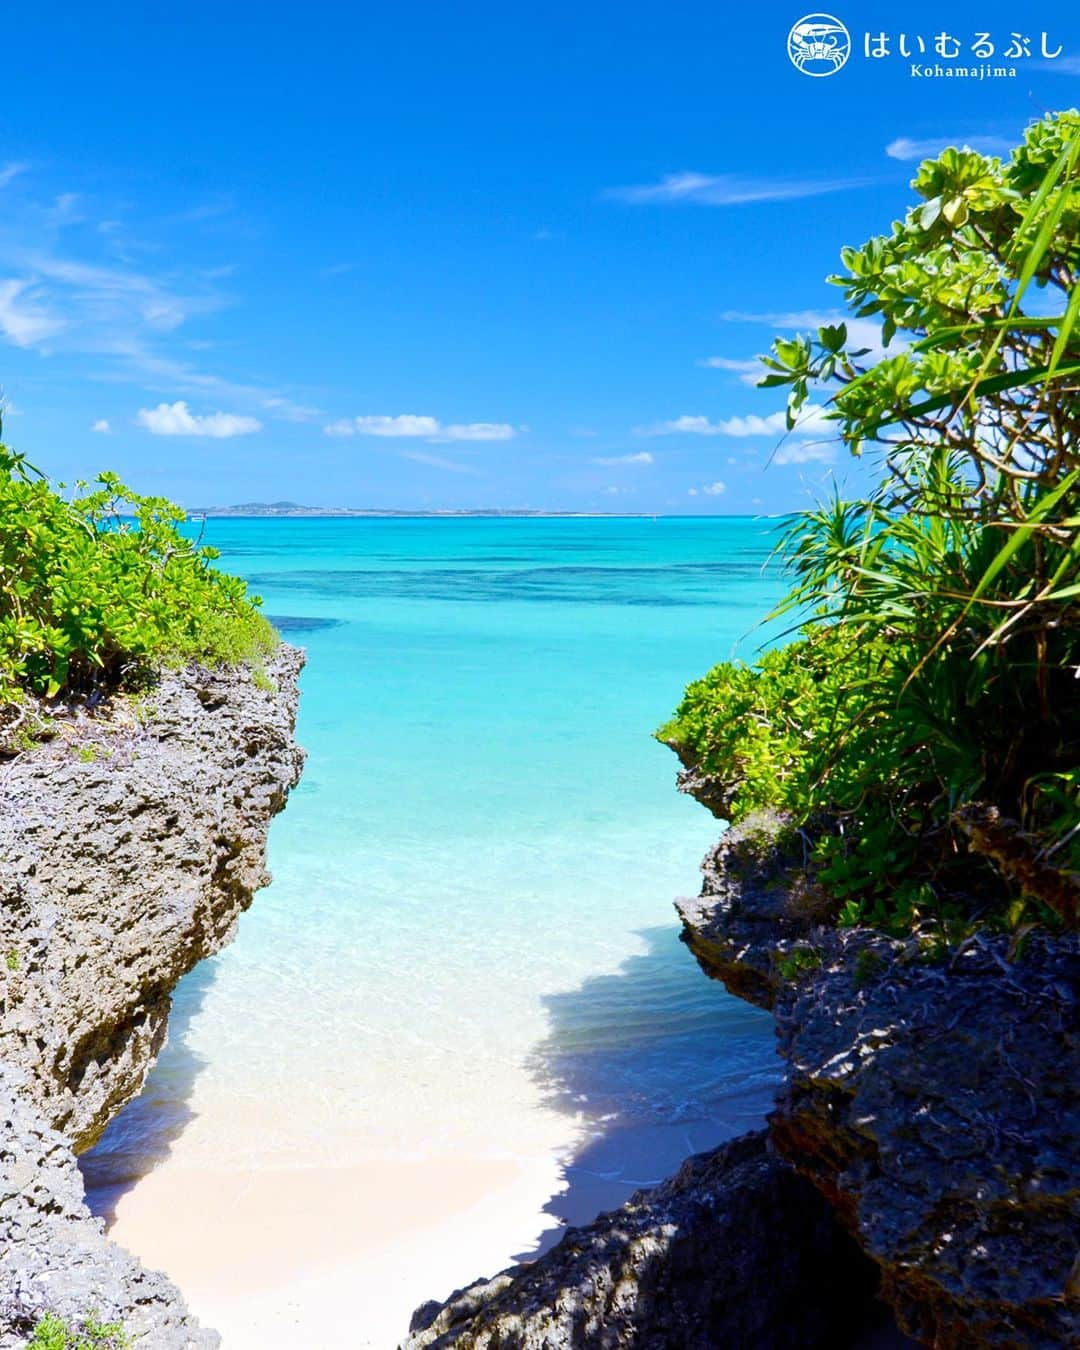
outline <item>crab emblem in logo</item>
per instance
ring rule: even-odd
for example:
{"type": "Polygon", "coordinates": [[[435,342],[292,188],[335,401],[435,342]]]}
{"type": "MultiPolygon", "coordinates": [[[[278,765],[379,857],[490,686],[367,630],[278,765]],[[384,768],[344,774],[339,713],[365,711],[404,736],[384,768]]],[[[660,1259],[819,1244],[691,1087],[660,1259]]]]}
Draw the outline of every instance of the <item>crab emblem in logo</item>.
{"type": "Polygon", "coordinates": [[[850,35],[843,23],[830,14],[816,13],[805,16],[793,25],[788,36],[788,53],[792,62],[801,73],[814,77],[828,76],[840,70],[849,58],[851,47],[850,35]]]}

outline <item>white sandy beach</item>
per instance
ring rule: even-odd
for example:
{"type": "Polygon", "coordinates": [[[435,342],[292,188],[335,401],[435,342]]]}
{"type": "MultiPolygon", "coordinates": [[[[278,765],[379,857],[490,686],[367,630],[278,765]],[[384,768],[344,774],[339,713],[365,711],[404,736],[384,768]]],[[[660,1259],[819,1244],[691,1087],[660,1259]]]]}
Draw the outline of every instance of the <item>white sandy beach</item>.
{"type": "Polygon", "coordinates": [[[349,1168],[218,1172],[169,1167],[147,1177],[121,1201],[112,1234],[149,1264],[165,1270],[181,1285],[195,1314],[222,1333],[225,1350],[335,1350],[339,1347],[394,1347],[406,1330],[411,1312],[423,1302],[506,1266],[550,1221],[540,1207],[559,1186],[558,1160],[519,1162],[454,1157],[413,1161],[380,1160],[349,1168]]]}

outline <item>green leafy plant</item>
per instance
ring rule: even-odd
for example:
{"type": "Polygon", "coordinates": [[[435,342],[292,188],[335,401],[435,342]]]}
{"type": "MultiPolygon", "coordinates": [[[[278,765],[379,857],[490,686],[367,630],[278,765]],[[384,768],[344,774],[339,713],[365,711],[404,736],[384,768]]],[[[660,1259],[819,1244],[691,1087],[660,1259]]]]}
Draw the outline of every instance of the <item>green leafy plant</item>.
{"type": "Polygon", "coordinates": [[[38,1319],[28,1344],[29,1350],[125,1350],[131,1343],[120,1322],[104,1324],[94,1316],[89,1316],[74,1327],[55,1314],[49,1313],[38,1319]]]}
{"type": "Polygon", "coordinates": [[[111,474],[101,474],[92,488],[80,483],[70,496],[63,496],[21,457],[0,444],[0,706],[16,703],[23,697],[97,697],[112,689],[137,686],[160,664],[197,660],[211,663],[262,662],[278,640],[242,581],[213,568],[216,551],[200,545],[182,533],[183,512],[163,498],[136,495],[111,474]]]}
{"type": "Polygon", "coordinates": [[[818,877],[839,901],[841,923],[867,922],[900,932],[929,923],[956,935],[985,920],[1017,926],[1033,918],[1074,925],[1080,893],[1080,333],[1080,113],[1066,112],[1035,123],[1008,162],[954,149],[921,166],[913,186],[921,199],[888,234],[842,252],[846,273],[833,278],[856,316],[881,318],[884,357],[851,346],[844,322],[773,344],[763,385],[788,388],[789,427],[832,387],[822,413],[852,452],[880,462],[879,484],[865,499],[830,501],[788,520],[780,547],[794,584],[780,611],[803,624],[801,638],[749,670],[729,664],[697,683],[661,737],[730,787],[732,819],[757,805],[779,805],[816,828],[818,877]]]}
{"type": "Polygon", "coordinates": [[[798,980],[802,975],[819,970],[822,964],[822,955],[817,949],[800,946],[794,948],[778,961],[777,968],[778,974],[783,981],[790,982],[798,980]]]}

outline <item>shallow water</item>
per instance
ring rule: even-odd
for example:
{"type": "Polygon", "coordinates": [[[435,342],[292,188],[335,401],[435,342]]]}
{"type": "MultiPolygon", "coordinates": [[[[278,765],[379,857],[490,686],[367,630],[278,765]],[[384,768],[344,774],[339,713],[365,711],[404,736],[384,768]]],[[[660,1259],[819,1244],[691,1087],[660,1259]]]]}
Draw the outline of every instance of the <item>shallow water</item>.
{"type": "Polygon", "coordinates": [[[528,1158],[559,1149],[570,1189],[550,1202],[548,1222],[581,1219],[670,1170],[682,1156],[757,1123],[776,1077],[771,1022],[705,979],[678,940],[672,897],[697,890],[697,863],[718,830],[706,811],[674,790],[675,758],[650,738],[689,680],[737,648],[750,657],[763,639],[757,624],[779,592],[778,578],[762,570],[773,540],[768,521],[708,519],[214,520],[206,528],[226,567],[249,578],[287,638],[308,648],[298,735],[310,756],[303,780],[271,832],[272,885],[242,919],[236,944],[194,972],[178,989],[171,1039],[141,1098],[119,1118],[84,1164],[96,1208],[104,1214],[150,1168],[290,1168],[431,1157],[528,1158]]]}

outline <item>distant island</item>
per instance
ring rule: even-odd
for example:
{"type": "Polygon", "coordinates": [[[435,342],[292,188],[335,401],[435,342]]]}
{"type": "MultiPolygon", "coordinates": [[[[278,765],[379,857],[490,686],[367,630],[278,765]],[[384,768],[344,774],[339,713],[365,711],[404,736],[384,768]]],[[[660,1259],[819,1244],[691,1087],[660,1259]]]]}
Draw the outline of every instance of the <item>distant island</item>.
{"type": "Polygon", "coordinates": [[[190,517],[280,517],[303,518],[368,517],[529,517],[559,518],[627,517],[636,518],[654,516],[652,512],[635,512],[564,511],[521,508],[490,508],[426,510],[418,509],[383,509],[309,506],[287,501],[270,503],[253,502],[230,505],[185,508],[190,517]]]}

